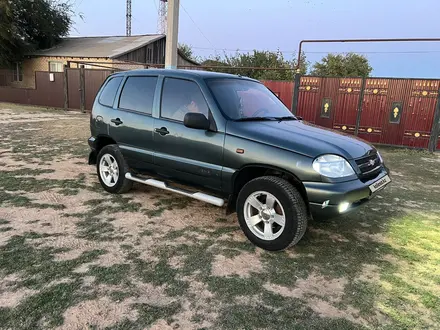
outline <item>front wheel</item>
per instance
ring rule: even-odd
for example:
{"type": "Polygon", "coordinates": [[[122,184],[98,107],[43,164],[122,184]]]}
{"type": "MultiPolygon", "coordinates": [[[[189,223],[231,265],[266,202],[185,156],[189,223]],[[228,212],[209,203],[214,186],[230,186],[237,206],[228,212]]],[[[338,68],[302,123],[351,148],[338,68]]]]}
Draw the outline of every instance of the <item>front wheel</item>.
{"type": "Polygon", "coordinates": [[[237,210],[239,222],[242,229],[249,240],[257,246],[266,250],[275,251],[284,249],[299,242],[306,231],[308,215],[305,203],[301,195],[295,187],[282,178],[270,176],[265,176],[253,180],[249,182],[243,187],[238,196],[237,203],[237,210]]]}

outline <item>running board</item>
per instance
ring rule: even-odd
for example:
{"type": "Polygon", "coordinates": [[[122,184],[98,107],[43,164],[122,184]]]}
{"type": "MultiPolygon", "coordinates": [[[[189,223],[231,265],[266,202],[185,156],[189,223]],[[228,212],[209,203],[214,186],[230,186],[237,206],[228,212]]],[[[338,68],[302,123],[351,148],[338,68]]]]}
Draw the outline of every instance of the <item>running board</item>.
{"type": "Polygon", "coordinates": [[[184,191],[180,189],[170,187],[164,182],[154,179],[145,179],[132,176],[131,173],[126,173],[125,177],[126,179],[141,183],[147,185],[162,189],[176,193],[189,197],[205,202],[221,207],[224,205],[224,200],[220,198],[203,193],[199,192],[192,193],[184,191]]]}

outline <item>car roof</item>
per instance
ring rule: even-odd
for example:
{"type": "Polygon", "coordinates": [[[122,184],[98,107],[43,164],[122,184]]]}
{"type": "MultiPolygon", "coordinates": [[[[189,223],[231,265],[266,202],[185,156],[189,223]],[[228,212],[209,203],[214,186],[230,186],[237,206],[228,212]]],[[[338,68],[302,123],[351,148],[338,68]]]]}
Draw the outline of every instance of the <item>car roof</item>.
{"type": "Polygon", "coordinates": [[[119,75],[133,76],[138,75],[148,74],[169,76],[185,78],[200,78],[204,79],[217,78],[235,78],[249,80],[254,81],[258,81],[251,78],[238,75],[208,71],[200,70],[193,70],[171,69],[141,69],[139,70],[134,70],[119,72],[114,74],[114,76],[119,75]]]}

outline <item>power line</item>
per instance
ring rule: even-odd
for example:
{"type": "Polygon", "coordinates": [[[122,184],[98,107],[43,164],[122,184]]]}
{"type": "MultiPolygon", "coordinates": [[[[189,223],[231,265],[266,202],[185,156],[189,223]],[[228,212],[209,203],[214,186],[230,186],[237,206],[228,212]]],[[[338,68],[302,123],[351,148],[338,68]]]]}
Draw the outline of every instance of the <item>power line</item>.
{"type": "Polygon", "coordinates": [[[79,1],[75,6],[75,10],[79,8],[79,7],[82,3],[84,0],[79,0],[79,1]]]}
{"type": "MultiPolygon", "coordinates": [[[[435,53],[440,53],[440,50],[436,51],[431,50],[425,51],[419,50],[421,51],[363,51],[365,52],[353,51],[338,52],[328,51],[308,51],[304,53],[309,54],[326,54],[330,53],[337,54],[344,54],[352,52],[359,54],[412,54],[435,53]]],[[[241,52],[253,52],[254,50],[259,51],[265,51],[285,53],[297,53],[297,50],[268,50],[246,49],[230,49],[224,48],[220,50],[224,51],[241,52]]],[[[219,48],[197,47],[192,47],[193,49],[206,50],[219,50],[219,48]]]]}
{"type": "Polygon", "coordinates": [[[213,44],[202,31],[188,12],[182,4],[181,2],[180,5],[185,12],[188,16],[199,31],[204,38],[208,41],[215,51],[217,50],[213,44]]]}

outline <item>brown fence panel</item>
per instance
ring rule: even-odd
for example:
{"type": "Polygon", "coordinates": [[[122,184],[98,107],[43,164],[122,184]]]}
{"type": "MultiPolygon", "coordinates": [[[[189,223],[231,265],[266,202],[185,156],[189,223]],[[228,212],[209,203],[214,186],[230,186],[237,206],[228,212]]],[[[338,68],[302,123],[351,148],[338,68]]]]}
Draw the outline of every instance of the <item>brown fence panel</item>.
{"type": "Polygon", "coordinates": [[[388,95],[389,79],[367,79],[365,83],[364,97],[361,118],[359,128],[359,137],[364,139],[373,143],[382,143],[383,124],[388,113],[387,108],[387,99],[388,95]]]}
{"type": "Polygon", "coordinates": [[[85,72],[85,110],[91,110],[96,96],[102,84],[105,80],[112,72],[111,70],[100,70],[87,69],[85,72]]]}
{"type": "Polygon", "coordinates": [[[301,77],[300,82],[298,97],[297,115],[302,117],[306,121],[311,123],[315,123],[317,115],[320,111],[321,106],[320,93],[321,85],[323,78],[313,77],[301,77]]]}
{"type": "Polygon", "coordinates": [[[32,89],[28,90],[29,95],[29,99],[28,103],[33,105],[37,105],[49,107],[53,107],[62,108],[64,105],[63,81],[64,77],[62,72],[51,73],[47,72],[36,72],[36,89],[32,89]],[[53,78],[51,82],[51,77],[53,78]]]}
{"type": "Polygon", "coordinates": [[[0,87],[0,101],[3,102],[15,103],[24,104],[28,104],[28,90],[26,89],[7,87],[0,87]]]}
{"type": "Polygon", "coordinates": [[[437,99],[438,95],[439,81],[427,80],[392,79],[381,79],[369,78],[366,82],[359,131],[359,137],[374,143],[422,148],[427,148],[431,133],[437,99]]]}
{"type": "Polygon", "coordinates": [[[334,118],[337,111],[338,92],[339,86],[339,78],[322,78],[321,83],[321,87],[318,93],[318,110],[316,116],[315,123],[320,126],[329,128],[333,128],[334,118]]]}
{"type": "Polygon", "coordinates": [[[333,119],[333,128],[350,134],[354,134],[356,129],[356,125],[359,103],[362,91],[362,78],[340,78],[337,93],[337,97],[334,104],[332,105],[333,119]]]}
{"type": "Polygon", "coordinates": [[[431,134],[435,111],[438,97],[438,93],[440,81],[436,80],[412,80],[411,82],[409,108],[404,119],[404,130],[403,145],[412,147],[423,148],[427,148],[431,134]]]}
{"type": "Polygon", "coordinates": [[[294,86],[294,82],[284,81],[271,81],[267,80],[261,82],[278,96],[284,104],[290,111],[292,104],[293,90],[294,86]]]}
{"type": "Polygon", "coordinates": [[[67,69],[68,92],[68,107],[71,109],[80,109],[80,73],[79,69],[67,69]]]}
{"type": "Polygon", "coordinates": [[[382,115],[383,122],[382,123],[382,131],[380,135],[381,137],[379,143],[394,145],[403,145],[404,127],[404,122],[408,117],[410,110],[410,105],[409,101],[411,81],[404,79],[390,79],[387,83],[388,86],[386,103],[382,115]]]}

